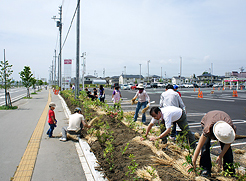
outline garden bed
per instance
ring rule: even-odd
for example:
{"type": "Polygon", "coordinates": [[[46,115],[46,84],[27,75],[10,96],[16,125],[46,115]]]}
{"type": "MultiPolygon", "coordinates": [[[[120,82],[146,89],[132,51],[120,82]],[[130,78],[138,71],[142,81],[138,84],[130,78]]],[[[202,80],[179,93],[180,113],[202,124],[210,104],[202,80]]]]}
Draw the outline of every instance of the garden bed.
{"type": "MultiPolygon", "coordinates": [[[[183,163],[188,162],[184,157],[192,154],[183,147],[170,142],[166,144],[162,144],[158,141],[153,142],[146,140],[140,142],[140,138],[146,130],[146,126],[138,122],[131,122],[132,118],[132,113],[125,113],[121,110],[114,110],[113,108],[96,101],[92,102],[81,95],[79,101],[70,96],[68,92],[67,92],[60,95],[62,95],[72,113],[74,108],[78,106],[82,108],[82,111],[88,123],[92,125],[91,129],[83,131],[83,135],[87,140],[99,163],[100,167],[109,181],[131,180],[201,180],[205,178],[196,176],[194,173],[188,174],[183,163]]],[[[220,176],[217,174],[213,174],[212,180],[233,180],[233,179],[220,176]]],[[[151,134],[154,135],[161,133],[158,128],[152,129],[151,134]]]]}

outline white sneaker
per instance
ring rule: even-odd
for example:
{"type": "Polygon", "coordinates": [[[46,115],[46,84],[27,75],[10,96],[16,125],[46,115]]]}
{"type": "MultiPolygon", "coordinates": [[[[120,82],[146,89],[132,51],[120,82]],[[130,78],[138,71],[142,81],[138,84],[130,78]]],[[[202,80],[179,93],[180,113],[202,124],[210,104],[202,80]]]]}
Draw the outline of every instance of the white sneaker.
{"type": "Polygon", "coordinates": [[[61,141],[67,141],[67,139],[62,137],[58,139],[61,141]]]}
{"type": "Polygon", "coordinates": [[[173,137],[169,136],[170,141],[174,142],[176,139],[176,137],[173,137]]]}

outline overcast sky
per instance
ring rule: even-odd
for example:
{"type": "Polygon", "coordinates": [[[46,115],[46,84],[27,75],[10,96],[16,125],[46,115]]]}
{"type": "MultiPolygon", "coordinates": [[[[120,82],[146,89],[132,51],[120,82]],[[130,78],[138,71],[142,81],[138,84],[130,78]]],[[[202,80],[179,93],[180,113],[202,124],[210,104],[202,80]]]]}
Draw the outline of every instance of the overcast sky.
{"type": "MultiPolygon", "coordinates": [[[[225,75],[225,72],[238,71],[240,67],[246,67],[246,0],[120,0],[81,0],[80,55],[86,51],[86,74],[94,75],[95,70],[99,76],[103,76],[104,67],[106,76],[113,76],[122,74],[126,70],[126,74],[139,74],[141,65],[142,76],[147,76],[148,71],[147,67],[149,59],[149,74],[161,75],[161,68],[163,77],[178,76],[180,72],[180,57],[182,57],[182,68],[181,75],[188,77],[193,74],[200,75],[205,71],[209,72],[212,64],[213,74],[218,75],[225,75]]],[[[13,78],[19,81],[19,72],[26,66],[30,66],[36,78],[49,78],[49,69],[54,59],[54,49],[58,50],[58,29],[55,22],[52,18],[55,14],[58,18],[58,7],[63,4],[63,42],[67,32],[76,6],[77,0],[11,0],[1,0],[0,5],[0,53],[0,60],[3,60],[3,50],[6,49],[6,58],[13,67],[13,78]]],[[[63,50],[62,59],[73,59],[72,76],[75,76],[76,46],[76,17],[63,50]]]]}

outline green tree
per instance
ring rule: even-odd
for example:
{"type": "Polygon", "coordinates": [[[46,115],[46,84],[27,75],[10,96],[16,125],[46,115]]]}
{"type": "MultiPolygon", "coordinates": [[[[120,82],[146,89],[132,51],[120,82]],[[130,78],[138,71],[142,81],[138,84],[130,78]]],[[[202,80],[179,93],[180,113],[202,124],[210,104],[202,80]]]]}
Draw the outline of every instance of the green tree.
{"type": "Polygon", "coordinates": [[[36,84],[37,80],[33,77],[32,76],[30,81],[32,86],[34,90],[34,93],[36,93],[36,84]]]}
{"type": "Polygon", "coordinates": [[[13,72],[13,70],[11,69],[13,65],[9,64],[8,60],[4,61],[6,62],[2,61],[0,63],[0,79],[1,83],[0,87],[5,89],[5,104],[7,107],[7,91],[10,87],[11,88],[12,83],[14,82],[12,78],[10,78],[10,77],[13,72]]]}
{"type": "Polygon", "coordinates": [[[37,82],[38,86],[38,91],[40,89],[40,85],[41,86],[44,84],[42,80],[38,80],[37,82]]]}
{"type": "Polygon", "coordinates": [[[29,66],[24,66],[24,69],[19,73],[20,75],[20,79],[21,77],[24,87],[28,88],[27,89],[27,97],[30,97],[30,94],[29,89],[31,85],[31,80],[33,73],[32,75],[31,70],[29,66]]]}

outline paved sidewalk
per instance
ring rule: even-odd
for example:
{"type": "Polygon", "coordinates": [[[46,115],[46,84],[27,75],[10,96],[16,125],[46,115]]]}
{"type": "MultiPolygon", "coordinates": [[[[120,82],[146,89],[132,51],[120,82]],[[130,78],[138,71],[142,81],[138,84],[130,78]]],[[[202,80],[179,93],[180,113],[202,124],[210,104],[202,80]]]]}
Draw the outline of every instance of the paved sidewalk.
{"type": "Polygon", "coordinates": [[[57,120],[58,120],[58,124],[53,133],[54,136],[57,136],[57,138],[50,138],[46,135],[46,131],[50,128],[46,120],[46,123],[44,129],[39,151],[36,162],[32,178],[32,181],[38,181],[42,180],[49,181],[65,181],[78,180],[82,181],[86,180],[86,178],[80,162],[78,154],[75,147],[75,143],[73,141],[61,142],[58,137],[60,137],[61,133],[61,128],[67,125],[68,121],[66,117],[62,106],[61,101],[58,96],[54,95],[53,91],[50,92],[52,96],[51,100],[56,103],[55,115],[57,120]]]}
{"type": "MultiPolygon", "coordinates": [[[[55,110],[56,119],[58,120],[58,124],[53,133],[56,138],[48,138],[46,133],[49,127],[46,116],[49,112],[43,112],[48,102],[49,90],[43,90],[36,95],[31,95],[32,99],[22,99],[14,103],[19,108],[16,110],[4,110],[0,111],[0,123],[1,121],[0,134],[1,137],[0,142],[1,147],[0,152],[0,161],[1,165],[0,170],[0,180],[8,180],[12,179],[20,166],[21,159],[23,159],[33,136],[36,130],[41,131],[39,139],[40,139],[40,146],[38,150],[36,160],[31,179],[33,181],[67,181],[76,180],[85,181],[86,179],[76,148],[75,142],[71,141],[64,142],[58,141],[61,134],[61,128],[67,125],[68,121],[66,117],[59,97],[54,94],[52,90],[50,91],[51,97],[51,101],[56,103],[57,106],[55,110]],[[43,118],[44,128],[39,123],[43,118]]],[[[30,165],[26,164],[28,168],[23,171],[30,172],[30,165]]],[[[24,181],[29,180],[30,177],[25,177],[24,181]]]]}

